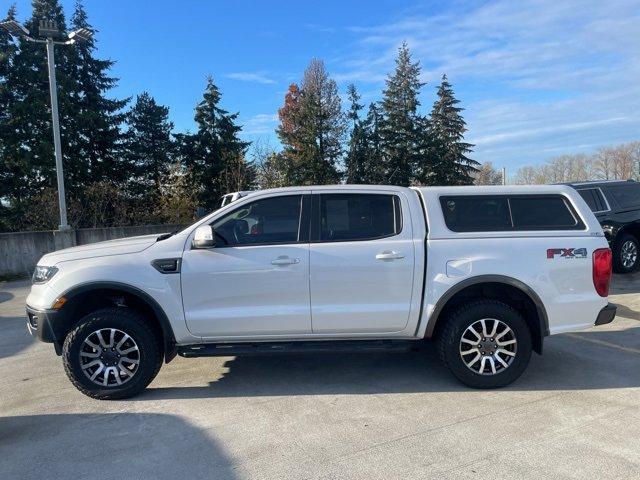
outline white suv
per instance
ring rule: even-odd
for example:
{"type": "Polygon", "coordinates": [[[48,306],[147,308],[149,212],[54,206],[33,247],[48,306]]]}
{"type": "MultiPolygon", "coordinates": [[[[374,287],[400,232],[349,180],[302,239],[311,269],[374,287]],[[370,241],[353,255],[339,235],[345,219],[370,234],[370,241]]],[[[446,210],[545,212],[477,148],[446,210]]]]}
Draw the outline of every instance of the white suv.
{"type": "Polygon", "coordinates": [[[607,303],[612,256],[598,221],[578,193],[568,186],[504,187],[446,187],[341,186],[301,187],[259,191],[232,202],[176,234],[142,236],[72,248],[47,254],[39,262],[27,302],[28,330],[42,340],[53,343],[72,382],[84,393],[95,398],[122,398],[134,395],[149,385],[163,364],[179,354],[184,357],[329,351],[407,350],[426,339],[437,340],[442,359],[456,377],[468,385],[483,388],[503,386],[515,380],[526,368],[532,350],[541,353],[545,336],[607,323],[615,317],[615,307],[607,303]]]}

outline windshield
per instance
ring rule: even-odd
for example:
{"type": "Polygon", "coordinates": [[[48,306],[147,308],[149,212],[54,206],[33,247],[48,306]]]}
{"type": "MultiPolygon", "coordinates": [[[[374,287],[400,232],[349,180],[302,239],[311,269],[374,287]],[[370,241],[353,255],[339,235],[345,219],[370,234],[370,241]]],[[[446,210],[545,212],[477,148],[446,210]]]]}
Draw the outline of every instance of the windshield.
{"type": "Polygon", "coordinates": [[[181,228],[176,229],[169,233],[165,233],[161,234],[157,237],[156,241],[161,241],[171,237],[177,234],[179,234],[190,228],[197,223],[201,221],[204,217],[208,216],[213,213],[217,212],[221,207],[211,212],[202,213],[197,220],[181,228]]]}

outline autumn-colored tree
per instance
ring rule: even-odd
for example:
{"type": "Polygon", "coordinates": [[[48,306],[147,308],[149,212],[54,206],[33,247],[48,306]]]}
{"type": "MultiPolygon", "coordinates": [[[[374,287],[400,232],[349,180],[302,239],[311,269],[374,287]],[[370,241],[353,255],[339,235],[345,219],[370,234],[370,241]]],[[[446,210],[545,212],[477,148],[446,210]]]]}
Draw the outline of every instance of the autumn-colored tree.
{"type": "Polygon", "coordinates": [[[345,118],[342,112],[340,99],[335,81],[330,78],[322,61],[313,59],[305,71],[301,88],[291,84],[283,106],[279,111],[280,123],[277,133],[284,147],[282,154],[289,169],[287,176],[289,183],[303,185],[336,183],[340,177],[337,166],[343,150],[343,143],[346,126],[345,118]]]}

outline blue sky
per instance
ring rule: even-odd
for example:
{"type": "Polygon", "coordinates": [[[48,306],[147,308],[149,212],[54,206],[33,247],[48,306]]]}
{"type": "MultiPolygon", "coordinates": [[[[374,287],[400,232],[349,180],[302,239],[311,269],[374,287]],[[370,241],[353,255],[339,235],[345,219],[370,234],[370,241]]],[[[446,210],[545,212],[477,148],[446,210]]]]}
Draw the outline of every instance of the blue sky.
{"type": "MultiPolygon", "coordinates": [[[[289,83],[299,80],[311,57],[322,58],[344,94],[347,84],[354,82],[367,102],[378,100],[387,74],[392,70],[398,45],[405,39],[422,67],[423,80],[427,82],[422,97],[422,111],[429,112],[440,75],[447,73],[465,110],[469,141],[475,144],[474,159],[493,162],[496,167],[506,166],[512,175],[519,166],[540,163],[556,155],[593,151],[602,146],[640,139],[640,1],[590,0],[404,1],[392,0],[299,2],[269,1],[174,1],[85,0],[91,23],[98,29],[98,56],[117,60],[113,73],[121,79],[114,95],[128,97],[147,90],[162,104],[169,106],[177,130],[194,130],[193,108],[200,99],[207,75],[212,74],[223,93],[223,107],[239,112],[245,138],[278,145],[274,132],[277,111],[289,83]]],[[[17,1],[19,18],[30,16],[30,1],[17,1]]],[[[71,15],[74,0],[63,1],[68,19],[71,15]]]]}

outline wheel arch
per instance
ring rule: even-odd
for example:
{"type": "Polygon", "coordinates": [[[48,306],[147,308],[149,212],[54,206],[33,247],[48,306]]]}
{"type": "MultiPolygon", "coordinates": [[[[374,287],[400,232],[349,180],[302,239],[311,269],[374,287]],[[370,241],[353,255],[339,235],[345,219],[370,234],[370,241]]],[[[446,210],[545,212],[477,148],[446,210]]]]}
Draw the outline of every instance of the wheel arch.
{"type": "Polygon", "coordinates": [[[62,315],[63,321],[56,330],[57,343],[62,344],[65,336],[82,317],[91,311],[106,306],[119,306],[133,308],[146,314],[150,319],[161,340],[165,362],[167,363],[175,357],[177,352],[174,332],[170,322],[164,310],[153,297],[139,288],[125,283],[106,282],[90,282],[73,287],[59,296],[65,298],[66,302],[59,311],[62,315]]]}
{"type": "Polygon", "coordinates": [[[425,334],[425,338],[435,338],[444,324],[444,319],[450,310],[464,301],[473,298],[492,298],[503,301],[513,306],[523,313],[531,331],[534,350],[541,355],[543,347],[543,338],[549,335],[549,328],[547,312],[542,301],[537,293],[530,287],[520,280],[508,276],[491,274],[472,277],[459,282],[448,289],[437,302],[428,320],[425,334]]]}
{"type": "Polygon", "coordinates": [[[636,238],[640,243],[640,221],[635,221],[622,226],[617,230],[615,240],[616,240],[625,234],[630,235],[636,238]]]}

